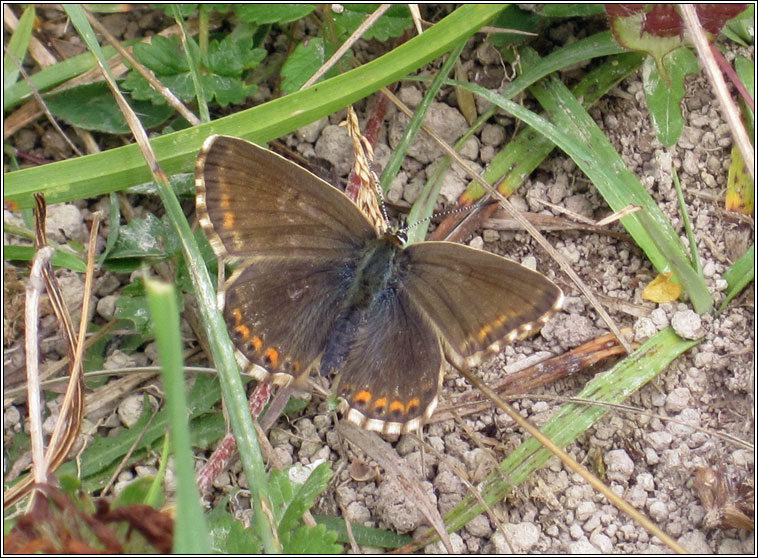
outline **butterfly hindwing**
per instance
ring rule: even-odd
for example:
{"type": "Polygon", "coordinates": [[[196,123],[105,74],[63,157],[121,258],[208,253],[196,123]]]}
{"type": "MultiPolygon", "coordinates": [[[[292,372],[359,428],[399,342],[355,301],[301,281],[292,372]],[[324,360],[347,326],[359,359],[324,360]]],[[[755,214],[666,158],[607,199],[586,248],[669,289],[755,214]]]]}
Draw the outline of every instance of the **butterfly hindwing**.
{"type": "Polygon", "coordinates": [[[340,370],[335,391],[351,407],[346,416],[349,420],[366,428],[392,434],[418,429],[432,413],[436,405],[443,361],[441,346],[436,332],[426,317],[410,299],[407,292],[401,289],[382,293],[371,310],[371,319],[363,320],[351,340],[350,350],[340,370]]]}
{"type": "Polygon", "coordinates": [[[266,259],[247,264],[236,272],[220,291],[224,299],[224,316],[239,354],[244,357],[243,366],[260,379],[266,379],[270,373],[275,384],[287,384],[292,379],[305,374],[323,351],[339,311],[342,300],[352,278],[350,259],[334,260],[299,259],[275,261],[266,259]],[[256,368],[250,364],[264,367],[266,374],[256,368]]]}

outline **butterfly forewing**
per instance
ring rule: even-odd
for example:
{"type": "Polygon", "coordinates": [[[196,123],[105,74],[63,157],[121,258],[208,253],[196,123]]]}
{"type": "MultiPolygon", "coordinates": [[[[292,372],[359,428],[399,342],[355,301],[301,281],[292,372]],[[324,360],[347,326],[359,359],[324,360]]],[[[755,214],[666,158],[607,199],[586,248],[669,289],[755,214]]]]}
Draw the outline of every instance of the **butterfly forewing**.
{"type": "Polygon", "coordinates": [[[542,275],[505,258],[457,244],[445,242],[421,242],[405,248],[409,261],[409,271],[403,283],[415,303],[419,305],[434,324],[444,342],[446,355],[458,367],[478,365],[487,352],[498,352],[504,344],[537,331],[562,304],[563,296],[559,288],[542,275]]]}
{"type": "Polygon", "coordinates": [[[352,202],[343,194],[314,175],[278,155],[246,141],[223,136],[211,136],[205,143],[196,163],[196,204],[199,220],[208,235],[217,254],[248,258],[265,257],[281,257],[292,258],[340,256],[369,239],[376,238],[373,229],[352,202]]]}
{"type": "Polygon", "coordinates": [[[272,378],[276,383],[285,384],[306,372],[323,350],[351,274],[356,253],[375,233],[358,209],[340,192],[312,174],[271,152],[243,140],[213,135],[205,143],[196,163],[196,205],[199,219],[217,255],[241,258],[245,262],[226,283],[219,287],[219,300],[241,364],[260,379],[272,378]]]}

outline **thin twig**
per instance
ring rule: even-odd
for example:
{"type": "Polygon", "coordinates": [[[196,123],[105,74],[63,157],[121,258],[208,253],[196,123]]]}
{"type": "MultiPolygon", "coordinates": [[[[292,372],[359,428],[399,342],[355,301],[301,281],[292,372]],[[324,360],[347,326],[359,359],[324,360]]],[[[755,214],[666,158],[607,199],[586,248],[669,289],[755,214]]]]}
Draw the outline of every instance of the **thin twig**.
{"type": "Polygon", "coordinates": [[[36,252],[26,291],[25,323],[26,337],[27,390],[28,396],[33,478],[35,483],[42,484],[47,482],[47,469],[44,457],[44,444],[42,432],[41,389],[39,382],[39,368],[38,319],[39,301],[44,285],[42,276],[44,266],[48,265],[55,250],[51,247],[44,247],[36,252]]]}

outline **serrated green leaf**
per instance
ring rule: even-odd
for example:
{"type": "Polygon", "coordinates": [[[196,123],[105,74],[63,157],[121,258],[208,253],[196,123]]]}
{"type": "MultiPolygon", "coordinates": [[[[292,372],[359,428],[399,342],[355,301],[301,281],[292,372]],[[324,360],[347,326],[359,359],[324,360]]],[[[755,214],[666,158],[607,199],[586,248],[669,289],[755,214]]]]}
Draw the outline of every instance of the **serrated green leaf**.
{"type": "Polygon", "coordinates": [[[302,86],[326,60],[324,41],[320,38],[312,38],[306,42],[303,42],[299,44],[285,62],[281,70],[282,84],[282,90],[286,95],[299,90],[302,86]]]}
{"type": "Polygon", "coordinates": [[[244,86],[239,78],[228,77],[216,74],[211,74],[202,76],[202,84],[208,97],[214,97],[221,107],[225,107],[231,104],[240,104],[257,90],[257,86],[251,85],[244,86]]]}
{"type": "Polygon", "coordinates": [[[158,35],[153,37],[150,44],[144,43],[138,43],[134,48],[134,55],[137,60],[159,76],[171,75],[184,73],[189,70],[188,64],[181,48],[181,39],[176,35],[169,38],[158,35]]]}
{"type": "MultiPolygon", "coordinates": [[[[332,476],[332,472],[328,463],[323,463],[314,469],[303,484],[297,484],[288,476],[283,479],[278,479],[283,492],[291,495],[286,503],[286,508],[279,522],[279,532],[282,537],[291,530],[301,521],[302,515],[312,507],[317,496],[323,492],[332,476]],[[285,483],[289,484],[288,488],[283,487],[285,483]]],[[[287,475],[293,469],[287,469],[287,475]]],[[[274,476],[272,472],[272,485],[274,476]]]]}
{"type": "Polygon", "coordinates": [[[230,34],[221,41],[212,40],[208,47],[207,64],[208,69],[217,74],[230,77],[240,77],[244,70],[254,68],[265,58],[267,51],[261,48],[253,48],[252,37],[236,37],[230,34]]]}
{"type": "Polygon", "coordinates": [[[681,47],[671,52],[662,59],[670,81],[667,83],[660,74],[654,59],[650,56],[644,61],[642,74],[643,87],[646,97],[649,114],[658,139],[666,147],[671,147],[678,141],[684,126],[684,119],[681,112],[680,104],[685,94],[684,81],[686,75],[697,74],[699,70],[697,61],[693,53],[687,47],[681,47]]]}
{"type": "Polygon", "coordinates": [[[152,257],[163,258],[167,256],[165,248],[165,240],[168,234],[165,223],[149,213],[145,219],[133,219],[131,223],[121,227],[119,236],[111,253],[109,259],[129,258],[133,257],[148,258],[152,257]]]}
{"type": "Polygon", "coordinates": [[[315,5],[305,4],[244,4],[234,6],[235,14],[238,18],[247,23],[268,24],[278,23],[283,24],[300,19],[308,15],[315,9],[315,5]]]}
{"type": "Polygon", "coordinates": [[[261,554],[262,550],[262,546],[261,542],[255,535],[252,529],[247,528],[228,514],[221,516],[215,515],[209,519],[209,530],[211,538],[211,546],[214,553],[233,555],[254,555],[261,554]]]}
{"type": "MultiPolygon", "coordinates": [[[[44,97],[47,105],[53,115],[75,126],[88,130],[104,132],[114,134],[123,134],[129,132],[129,128],[114,98],[107,85],[103,82],[98,82],[75,87],[53,94],[49,94],[44,97]]],[[[174,112],[173,108],[166,106],[160,106],[134,99],[130,104],[145,128],[152,128],[166,121],[174,112]]]]}
{"type": "MultiPolygon", "coordinates": [[[[412,27],[412,21],[408,8],[404,5],[396,5],[387,10],[366,32],[363,36],[364,39],[374,39],[382,41],[401,36],[403,32],[412,27]]],[[[379,4],[342,4],[343,9],[342,13],[332,13],[331,16],[333,20],[337,36],[344,40],[350,35],[362,24],[366,17],[378,9],[379,4]]]]}
{"type": "Polygon", "coordinates": [[[341,554],[343,551],[342,545],[336,544],[337,533],[333,531],[328,530],[325,525],[318,525],[312,529],[302,524],[288,540],[284,541],[282,550],[286,554],[298,555],[311,554],[341,554]]]}

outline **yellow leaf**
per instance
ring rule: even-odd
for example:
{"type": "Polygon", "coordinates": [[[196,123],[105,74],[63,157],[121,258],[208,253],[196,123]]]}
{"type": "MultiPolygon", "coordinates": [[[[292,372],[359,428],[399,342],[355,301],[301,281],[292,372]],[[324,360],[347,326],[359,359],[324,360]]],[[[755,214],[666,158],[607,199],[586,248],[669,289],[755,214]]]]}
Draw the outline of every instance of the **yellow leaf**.
{"type": "Polygon", "coordinates": [[[748,175],[741,152],[736,145],[732,147],[731,162],[728,173],[727,188],[725,198],[725,209],[732,211],[739,211],[748,215],[752,214],[754,209],[754,200],[753,183],[748,175]]]}
{"type": "Polygon", "coordinates": [[[672,302],[678,299],[682,292],[682,288],[680,284],[671,281],[672,273],[666,272],[660,274],[652,281],[647,285],[642,294],[642,298],[651,302],[660,303],[672,302]]]}

